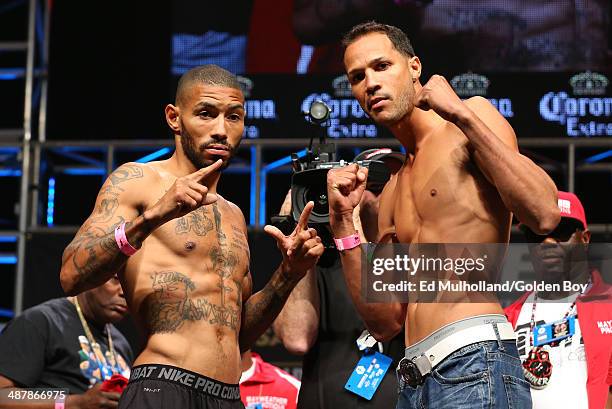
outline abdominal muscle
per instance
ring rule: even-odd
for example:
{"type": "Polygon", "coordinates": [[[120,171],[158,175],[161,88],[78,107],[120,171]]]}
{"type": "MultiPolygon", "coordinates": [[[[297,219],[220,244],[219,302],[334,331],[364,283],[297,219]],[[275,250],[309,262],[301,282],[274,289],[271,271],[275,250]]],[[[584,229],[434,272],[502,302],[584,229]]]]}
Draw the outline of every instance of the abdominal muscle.
{"type": "Polygon", "coordinates": [[[231,276],[221,280],[218,274],[208,271],[194,271],[193,265],[181,265],[177,263],[172,267],[148,264],[138,265],[137,260],[129,260],[134,261],[123,276],[122,284],[132,315],[147,336],[146,346],[133,365],[154,364],[162,364],[176,366],[226,383],[237,384],[240,377],[240,354],[238,342],[238,335],[240,328],[241,290],[231,276]]]}
{"type": "Polygon", "coordinates": [[[186,325],[183,330],[172,333],[162,333],[154,334],[149,338],[145,348],[136,360],[134,365],[153,364],[151,363],[170,365],[189,370],[225,383],[237,384],[240,377],[240,356],[237,339],[235,335],[216,330],[208,324],[198,323],[186,325]]]}
{"type": "MultiPolygon", "coordinates": [[[[416,302],[407,304],[405,341],[407,346],[415,343],[425,338],[445,325],[470,317],[487,314],[503,314],[503,310],[494,294],[469,294],[453,292],[442,292],[429,302],[416,302]]],[[[424,222],[416,229],[411,229],[410,234],[401,235],[402,229],[398,225],[397,236],[399,242],[410,243],[508,243],[511,215],[507,211],[494,214],[489,214],[487,218],[477,218],[465,212],[455,210],[455,212],[442,212],[447,216],[424,222]]]]}

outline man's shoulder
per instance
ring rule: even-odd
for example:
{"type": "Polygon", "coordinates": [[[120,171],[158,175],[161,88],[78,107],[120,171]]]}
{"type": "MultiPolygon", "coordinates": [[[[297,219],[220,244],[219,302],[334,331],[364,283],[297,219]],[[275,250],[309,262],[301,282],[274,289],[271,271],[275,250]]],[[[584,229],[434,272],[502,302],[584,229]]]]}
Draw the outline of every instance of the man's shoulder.
{"type": "Polygon", "coordinates": [[[263,361],[262,365],[264,372],[275,379],[275,381],[284,384],[287,388],[299,390],[301,383],[298,379],[286,371],[277,366],[267,362],[263,361]]]}
{"type": "Polygon", "coordinates": [[[114,186],[138,183],[156,181],[161,181],[162,177],[160,171],[160,162],[138,163],[140,162],[126,162],[115,169],[109,176],[109,180],[114,186]]]}
{"type": "Polygon", "coordinates": [[[72,305],[68,299],[64,297],[49,300],[24,310],[20,316],[23,316],[24,318],[43,317],[43,316],[50,319],[55,319],[59,315],[65,315],[69,312],[72,305]]]}
{"type": "Polygon", "coordinates": [[[146,163],[130,162],[126,162],[118,167],[109,175],[102,188],[100,193],[111,197],[113,200],[118,199],[120,203],[127,205],[131,205],[138,208],[146,205],[149,201],[154,199],[153,195],[163,192],[165,184],[164,179],[175,179],[169,172],[164,172],[161,162],[150,162],[146,163]]]}
{"type": "Polygon", "coordinates": [[[503,117],[491,102],[487,98],[480,96],[474,96],[464,100],[464,103],[475,113],[479,116],[485,115],[488,116],[493,116],[500,119],[503,119],[503,117]]]}
{"type": "MultiPolygon", "coordinates": [[[[57,298],[49,300],[25,310],[14,319],[16,321],[20,321],[25,324],[26,322],[35,327],[41,331],[47,331],[52,325],[60,328],[64,327],[63,323],[66,321],[66,317],[70,314],[71,303],[65,298],[57,298]]],[[[29,328],[28,326],[21,328],[29,328]]]]}
{"type": "Polygon", "coordinates": [[[218,195],[221,201],[222,199],[224,203],[225,203],[230,210],[232,214],[233,215],[246,223],[242,209],[236,204],[228,200],[224,197],[220,195],[218,195]]]}
{"type": "Polygon", "coordinates": [[[482,121],[498,136],[508,140],[508,142],[516,143],[516,136],[512,128],[508,122],[493,104],[486,98],[479,96],[474,96],[463,101],[474,113],[482,121]]]}
{"type": "Polygon", "coordinates": [[[464,100],[464,103],[471,107],[482,107],[486,109],[492,108],[495,109],[495,108],[487,98],[480,96],[474,96],[464,100]]]}

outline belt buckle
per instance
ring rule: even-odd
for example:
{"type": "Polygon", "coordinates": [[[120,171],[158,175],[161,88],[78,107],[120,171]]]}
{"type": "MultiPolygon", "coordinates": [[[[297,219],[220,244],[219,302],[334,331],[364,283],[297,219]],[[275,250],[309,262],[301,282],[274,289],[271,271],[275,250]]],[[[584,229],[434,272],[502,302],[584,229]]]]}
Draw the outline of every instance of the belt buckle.
{"type": "Polygon", "coordinates": [[[405,357],[403,357],[399,362],[398,371],[401,376],[403,381],[410,386],[414,388],[424,383],[424,378],[416,364],[411,360],[405,357]]]}

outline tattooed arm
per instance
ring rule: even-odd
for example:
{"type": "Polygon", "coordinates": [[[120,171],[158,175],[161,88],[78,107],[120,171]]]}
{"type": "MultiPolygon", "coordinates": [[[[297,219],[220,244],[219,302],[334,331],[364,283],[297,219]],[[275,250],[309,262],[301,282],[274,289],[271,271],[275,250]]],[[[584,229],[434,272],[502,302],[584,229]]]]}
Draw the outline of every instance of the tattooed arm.
{"type": "MultiPolygon", "coordinates": [[[[239,341],[241,352],[248,351],[255,342],[270,326],[283,307],[289,295],[299,280],[291,277],[282,264],[273,274],[270,280],[262,290],[249,297],[243,305],[242,316],[242,321],[240,330],[239,341]]],[[[245,280],[245,284],[243,284],[243,294],[247,294],[247,290],[252,284],[250,273],[245,280]]]]}
{"type": "Polygon", "coordinates": [[[64,250],[60,275],[61,284],[65,292],[71,296],[104,283],[120,270],[128,258],[120,252],[114,237],[114,229],[121,223],[128,221],[129,241],[134,247],[139,247],[147,232],[145,220],[142,216],[138,216],[138,203],[134,191],[140,187],[145,173],[142,165],[128,163],[120,167],[111,174],[105,182],[99,193],[92,213],[81,227],[72,241],[64,250]]]}
{"type": "MultiPolygon", "coordinates": [[[[314,267],[324,249],[320,239],[316,234],[316,230],[307,227],[308,218],[314,206],[314,202],[309,202],[305,207],[294,231],[289,236],[285,236],[280,230],[272,226],[266,226],[265,231],[276,239],[278,247],[281,252],[283,259],[280,266],[273,274],[270,280],[262,290],[249,297],[243,305],[242,314],[242,320],[239,337],[239,341],[241,352],[249,349],[257,339],[272,323],[281,310],[289,295],[298,282],[303,278],[308,270],[314,267]]],[[[243,284],[243,294],[250,292],[250,286],[243,284]]]]}
{"type": "Polygon", "coordinates": [[[120,251],[115,241],[114,228],[126,221],[126,236],[130,244],[136,248],[140,248],[144,240],[158,227],[171,220],[182,216],[204,205],[210,204],[217,200],[216,195],[207,195],[208,190],[204,183],[207,176],[218,169],[222,162],[220,160],[189,175],[178,178],[167,192],[151,208],[146,208],[146,201],[143,196],[151,193],[151,187],[162,182],[145,166],[133,162],[123,165],[110,175],[99,192],[93,212],[64,251],[60,279],[64,291],[71,296],[101,285],[123,268],[128,257],[120,251]]]}

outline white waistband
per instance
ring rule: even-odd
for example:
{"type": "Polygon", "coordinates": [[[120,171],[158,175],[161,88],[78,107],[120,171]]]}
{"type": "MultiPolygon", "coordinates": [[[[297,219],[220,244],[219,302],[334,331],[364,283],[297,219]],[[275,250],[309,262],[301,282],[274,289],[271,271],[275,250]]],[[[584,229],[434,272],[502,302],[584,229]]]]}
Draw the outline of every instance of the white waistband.
{"type": "Polygon", "coordinates": [[[511,324],[507,322],[499,323],[485,324],[474,326],[457,331],[445,337],[418,356],[410,356],[410,348],[406,348],[406,357],[415,363],[423,375],[429,372],[444,359],[454,352],[465,346],[479,342],[499,339],[494,328],[497,327],[500,340],[515,340],[516,336],[511,324]]]}

